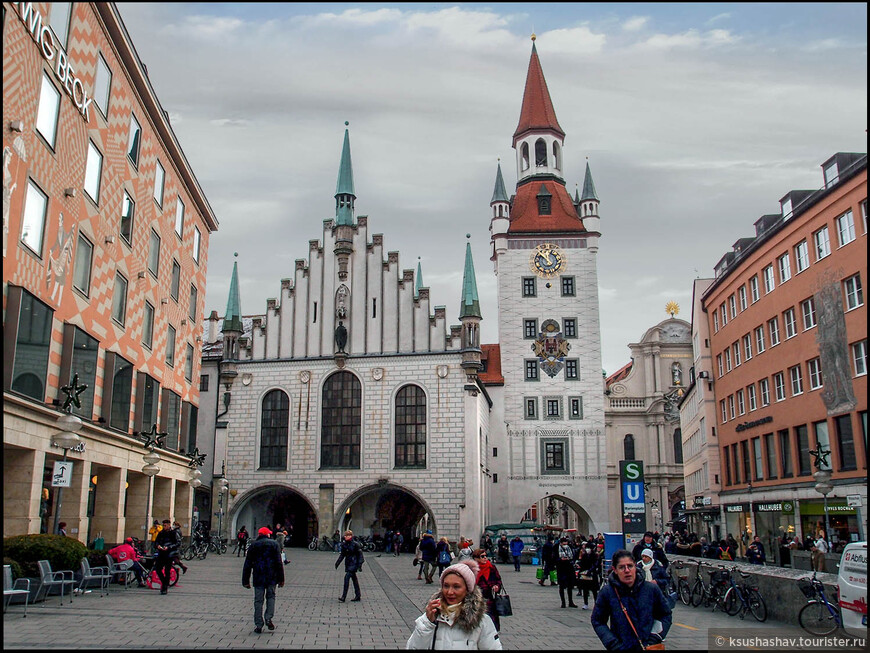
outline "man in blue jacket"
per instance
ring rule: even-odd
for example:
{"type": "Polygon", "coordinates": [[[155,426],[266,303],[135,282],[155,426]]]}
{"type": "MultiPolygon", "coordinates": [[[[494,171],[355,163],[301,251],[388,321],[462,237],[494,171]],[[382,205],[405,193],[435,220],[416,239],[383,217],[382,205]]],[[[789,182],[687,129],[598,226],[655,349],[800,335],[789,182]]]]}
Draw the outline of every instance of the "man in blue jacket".
{"type": "Polygon", "coordinates": [[[242,583],[244,587],[250,589],[251,585],[251,576],[253,572],[254,600],[254,620],[256,633],[261,633],[264,621],[269,630],[274,630],[275,626],[272,620],[275,610],[276,585],[283,588],[285,582],[283,562],[281,556],[280,546],[276,540],[271,539],[272,531],[266,527],[261,527],[258,531],[258,538],[249,546],[244,565],[242,583]],[[262,612],[265,598],[265,613],[262,612]]]}
{"type": "Polygon", "coordinates": [[[603,645],[610,651],[641,651],[647,646],[662,643],[672,624],[671,610],[659,587],[653,582],[646,581],[643,574],[639,573],[631,553],[626,550],[619,550],[613,555],[611,572],[596,601],[591,617],[591,623],[603,645]],[[661,622],[661,630],[655,622],[661,622]]]}
{"type": "Polygon", "coordinates": [[[421,571],[425,576],[427,584],[433,584],[433,576],[436,569],[436,545],[432,531],[426,531],[423,536],[418,546],[420,551],[421,561],[421,571]]]}
{"type": "Polygon", "coordinates": [[[524,548],[524,544],[521,538],[517,535],[510,541],[510,552],[514,562],[515,571],[520,572],[520,557],[524,548]]]}

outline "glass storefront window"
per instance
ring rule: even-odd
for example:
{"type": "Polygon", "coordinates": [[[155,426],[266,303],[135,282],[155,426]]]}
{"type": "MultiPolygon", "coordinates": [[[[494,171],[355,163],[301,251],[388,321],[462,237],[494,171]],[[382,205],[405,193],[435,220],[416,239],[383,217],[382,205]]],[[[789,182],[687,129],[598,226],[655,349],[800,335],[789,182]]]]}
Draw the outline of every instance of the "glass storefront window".
{"type": "MultiPolygon", "coordinates": [[[[860,537],[858,519],[855,509],[847,506],[843,498],[828,499],[828,520],[830,527],[827,538],[833,543],[833,553],[840,553],[848,542],[859,541],[860,537]]],[[[800,500],[800,516],[803,533],[816,535],[819,529],[825,529],[824,499],[800,500]]]]}

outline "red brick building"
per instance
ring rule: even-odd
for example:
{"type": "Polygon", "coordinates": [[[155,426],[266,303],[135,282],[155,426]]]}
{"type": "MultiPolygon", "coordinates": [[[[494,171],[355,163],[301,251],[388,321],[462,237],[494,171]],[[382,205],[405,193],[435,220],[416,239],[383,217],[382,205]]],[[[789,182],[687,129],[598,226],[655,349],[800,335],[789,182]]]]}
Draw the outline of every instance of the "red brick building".
{"type": "Polygon", "coordinates": [[[199,326],[204,308],[208,238],[218,222],[182,151],[114,3],[3,3],[3,125],[4,491],[4,533],[51,532],[56,511],[71,535],[88,542],[100,531],[108,544],[129,535],[141,536],[149,514],[190,524],[191,491],[185,451],[195,446],[200,350],[199,326]],[[57,489],[52,484],[53,465],[65,452],[53,445],[63,388],[75,375],[87,388],[74,411],[83,421],[80,450],[69,450],[73,478],[57,511],[57,489]],[[169,434],[153,484],[142,471],[145,448],[133,435],[154,426],[169,434]]]}
{"type": "Polygon", "coordinates": [[[824,186],[818,190],[792,190],[780,200],[781,212],[758,219],[755,238],[741,238],[715,267],[715,279],[701,298],[709,327],[721,468],[723,519],[725,530],[739,539],[745,531],[762,536],[771,562],[778,547],[773,539],[785,533],[814,534],[824,523],[823,496],[815,490],[813,450],[819,445],[831,452],[827,459],[832,475],[833,490],[828,497],[829,538],[837,546],[866,536],[867,476],[867,319],[864,296],[867,274],[867,154],[837,153],[822,165],[824,186]],[[849,506],[846,497],[860,495],[860,507],[849,506]]]}

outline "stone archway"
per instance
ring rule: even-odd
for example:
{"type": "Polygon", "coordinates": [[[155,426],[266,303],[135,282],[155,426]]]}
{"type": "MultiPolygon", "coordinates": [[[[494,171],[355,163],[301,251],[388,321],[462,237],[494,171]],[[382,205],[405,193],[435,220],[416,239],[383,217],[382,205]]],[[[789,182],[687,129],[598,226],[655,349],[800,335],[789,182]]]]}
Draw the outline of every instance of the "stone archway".
{"type": "Polygon", "coordinates": [[[522,517],[522,521],[526,521],[568,529],[576,529],[578,534],[587,535],[596,533],[596,526],[586,510],[576,501],[564,495],[558,494],[547,494],[538,501],[530,506],[522,517]]]}
{"type": "Polygon", "coordinates": [[[402,486],[388,483],[363,487],[350,494],[341,504],[336,514],[336,530],[342,532],[348,529],[353,530],[356,535],[368,535],[379,541],[385,538],[387,532],[401,532],[404,538],[403,550],[413,551],[417,540],[424,531],[430,530],[438,537],[434,514],[426,503],[417,493],[402,486]]]}
{"type": "Polygon", "coordinates": [[[280,485],[267,485],[250,490],[244,495],[238,498],[232,510],[231,519],[232,528],[231,539],[243,524],[255,538],[257,529],[263,526],[273,526],[277,523],[281,524],[289,531],[285,546],[307,546],[310,538],[318,533],[318,521],[316,511],[307,497],[300,491],[291,487],[280,485]]]}

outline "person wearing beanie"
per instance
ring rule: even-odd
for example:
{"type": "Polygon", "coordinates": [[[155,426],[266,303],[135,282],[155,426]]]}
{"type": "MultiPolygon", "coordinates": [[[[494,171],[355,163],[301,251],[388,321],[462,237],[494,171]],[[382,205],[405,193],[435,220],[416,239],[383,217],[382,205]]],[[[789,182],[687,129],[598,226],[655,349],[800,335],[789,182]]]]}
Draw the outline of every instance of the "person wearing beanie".
{"type": "Polygon", "coordinates": [[[351,580],[352,581],[355,593],[355,597],[351,600],[355,602],[361,601],[361,596],[359,582],[357,578],[357,572],[361,571],[364,560],[363,551],[361,546],[357,541],[353,539],[353,534],[351,530],[346,530],[340,548],[340,555],[335,564],[336,570],[343,559],[345,562],[345,575],[342,596],[337,600],[340,602],[345,602],[351,580]]]}
{"type": "Polygon", "coordinates": [[[261,527],[258,531],[257,539],[249,546],[244,565],[242,583],[245,588],[251,589],[251,577],[253,573],[254,599],[254,615],[255,633],[261,633],[264,623],[270,631],[276,629],[272,620],[275,610],[276,586],[283,587],[285,582],[284,569],[280,547],[277,541],[271,538],[272,532],[268,527],[261,527]],[[265,613],[263,610],[265,598],[265,613]]]}
{"type": "Polygon", "coordinates": [[[431,649],[499,650],[503,648],[496,628],[491,618],[486,612],[486,603],[476,581],[479,570],[478,562],[472,558],[448,566],[440,576],[441,588],[427,603],[423,614],[416,619],[413,632],[407,641],[406,650],[431,649]]]}
{"type": "Polygon", "coordinates": [[[645,580],[650,582],[654,582],[661,590],[666,599],[668,599],[671,609],[675,606],[670,602],[669,583],[669,577],[667,572],[658,560],[655,560],[654,553],[651,549],[644,549],[641,553],[641,559],[638,572],[642,570],[645,580]]]}

